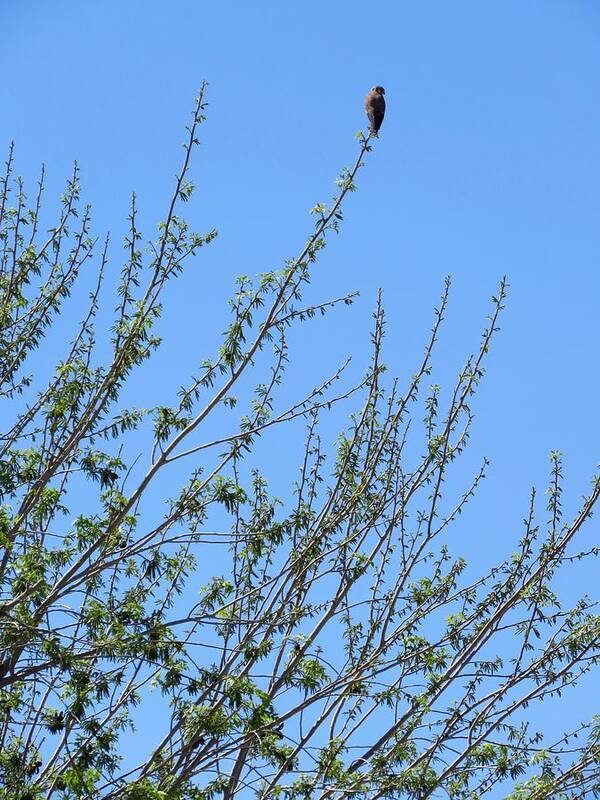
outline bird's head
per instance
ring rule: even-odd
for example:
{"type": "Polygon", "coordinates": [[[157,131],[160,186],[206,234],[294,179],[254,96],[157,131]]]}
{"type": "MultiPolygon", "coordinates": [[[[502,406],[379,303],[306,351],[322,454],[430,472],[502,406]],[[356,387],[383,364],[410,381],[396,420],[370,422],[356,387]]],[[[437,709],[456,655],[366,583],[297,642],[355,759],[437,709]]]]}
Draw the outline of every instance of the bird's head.
{"type": "Polygon", "coordinates": [[[384,87],[380,86],[376,86],[371,90],[378,94],[383,95],[385,94],[385,90],[384,87]]]}

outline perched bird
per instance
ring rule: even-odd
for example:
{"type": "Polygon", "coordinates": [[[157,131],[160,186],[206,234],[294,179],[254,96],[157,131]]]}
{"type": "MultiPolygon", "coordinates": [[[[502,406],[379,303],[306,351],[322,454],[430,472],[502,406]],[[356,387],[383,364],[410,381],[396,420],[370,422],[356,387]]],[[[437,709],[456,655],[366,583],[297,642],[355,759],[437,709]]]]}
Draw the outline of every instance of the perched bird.
{"type": "Polygon", "coordinates": [[[380,128],[384,118],[386,105],[384,95],[386,90],[381,86],[375,86],[367,94],[365,100],[365,110],[371,124],[371,134],[377,134],[380,128]]]}

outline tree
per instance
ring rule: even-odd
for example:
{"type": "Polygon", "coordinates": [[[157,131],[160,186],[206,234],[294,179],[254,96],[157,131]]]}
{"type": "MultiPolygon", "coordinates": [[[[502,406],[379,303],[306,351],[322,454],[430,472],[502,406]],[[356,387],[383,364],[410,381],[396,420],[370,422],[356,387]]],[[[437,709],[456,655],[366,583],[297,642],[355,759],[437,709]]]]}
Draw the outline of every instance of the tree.
{"type": "Polygon", "coordinates": [[[598,721],[551,739],[534,726],[534,706],[566,690],[599,661],[600,621],[589,598],[562,608],[553,585],[565,563],[597,556],[572,549],[599,496],[598,478],[572,521],[561,518],[561,455],[553,453],[547,526],[536,523],[538,501],[534,490],[518,548],[486,574],[468,581],[463,559],[452,556],[444,539],[483,479],[486,464],[451,501],[441,495],[450,470],[468,443],[472,403],[505,299],[506,283],[500,285],[481,341],[446,397],[439,386],[427,386],[451,285],[447,280],[421,363],[406,386],[387,377],[383,360],[384,312],[380,298],[374,313],[371,362],[359,384],[338,390],[344,367],[288,408],[278,409],[276,395],[288,365],[287,330],[341,303],[352,303],[352,294],[318,304],[302,304],[302,291],[328,235],[340,228],[341,209],[372,146],[361,133],[355,166],[342,172],[333,204],[314,206],[315,228],[300,253],[279,272],[239,277],[222,346],[166,407],[123,407],[121,397],[131,375],[161,344],[156,331],[164,288],[217,234],[192,232],[177,211],[194,190],[188,172],[205,106],[202,85],[187,134],[183,162],[157,238],[144,250],[133,196],[108,359],[95,331],[110,247],[92,238],[89,206],[80,211],[77,167],[62,197],[58,221],[45,239],[39,228],[44,172],[31,208],[20,179],[14,179],[12,148],[0,189],[2,434],[0,449],[1,541],[0,797],[6,800],[49,798],[124,798],[131,800],[234,798],[474,798],[496,789],[516,798],[579,797],[600,791],[598,721]],[[76,280],[87,262],[97,265],[98,278],[83,320],[46,386],[27,373],[29,360],[51,326],[57,324],[76,280]],[[307,423],[304,453],[287,501],[274,498],[253,454],[258,439],[299,418],[307,423]],[[326,452],[319,435],[320,420],[344,399],[356,409],[340,433],[335,452],[326,452]],[[160,514],[148,499],[172,463],[188,464],[187,479],[160,514]],[[197,562],[209,558],[216,572],[198,595],[197,562]],[[141,464],[134,459],[140,438],[147,446],[141,464]],[[211,418],[219,433],[202,436],[211,418]],[[253,394],[244,390],[241,379],[257,384],[253,394]]]}

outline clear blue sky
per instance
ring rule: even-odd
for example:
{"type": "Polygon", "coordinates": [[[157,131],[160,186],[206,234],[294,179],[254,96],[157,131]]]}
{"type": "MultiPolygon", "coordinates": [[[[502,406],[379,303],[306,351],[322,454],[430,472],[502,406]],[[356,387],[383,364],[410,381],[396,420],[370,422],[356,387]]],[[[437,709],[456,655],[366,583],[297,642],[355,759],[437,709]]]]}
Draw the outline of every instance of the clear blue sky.
{"type": "MultiPolygon", "coordinates": [[[[545,486],[550,449],[565,451],[569,509],[586,490],[600,453],[597,418],[600,270],[600,4],[595,0],[523,0],[387,2],[214,2],[141,0],[90,2],[31,0],[1,3],[0,148],[15,138],[18,171],[32,181],[40,161],[47,163],[50,196],[57,195],[75,157],[81,165],[84,198],[94,204],[95,232],[122,235],[131,190],[136,190],[148,229],[162,217],[196,88],[202,79],[209,80],[209,108],[192,174],[200,190],[187,211],[197,229],[219,228],[220,236],[170,296],[163,329],[168,339],[159,370],[146,374],[147,391],[157,402],[168,382],[182,383],[190,366],[209,354],[226,319],[225,298],[235,275],[277,268],[297,251],[313,224],[305,213],[316,202],[330,199],[338,171],[356,157],[355,132],[365,124],[361,100],[371,85],[385,85],[388,108],[380,139],[359,177],[359,191],[348,200],[342,234],[329,243],[314,280],[314,298],[360,290],[359,303],[307,328],[296,339],[297,370],[289,387],[301,391],[351,353],[360,372],[367,356],[370,318],[378,286],[383,288],[388,317],[387,359],[392,373],[409,377],[416,365],[446,273],[454,279],[448,322],[438,363],[441,380],[453,374],[476,343],[499,278],[506,273],[510,284],[508,304],[475,410],[477,416],[470,455],[473,465],[485,454],[493,461],[488,480],[462,523],[463,533],[503,555],[517,537],[531,483],[545,486]]],[[[123,258],[115,247],[115,269],[123,258]]]]}

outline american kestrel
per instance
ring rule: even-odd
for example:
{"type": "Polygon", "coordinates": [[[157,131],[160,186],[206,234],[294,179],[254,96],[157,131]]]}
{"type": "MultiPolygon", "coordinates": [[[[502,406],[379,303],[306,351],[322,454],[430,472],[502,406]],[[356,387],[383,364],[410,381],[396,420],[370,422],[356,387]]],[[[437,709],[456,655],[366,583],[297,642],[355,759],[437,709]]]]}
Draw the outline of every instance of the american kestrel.
{"type": "Polygon", "coordinates": [[[371,134],[377,134],[380,128],[384,118],[386,105],[384,95],[386,90],[381,86],[375,86],[367,94],[365,100],[365,110],[371,124],[371,134]]]}

